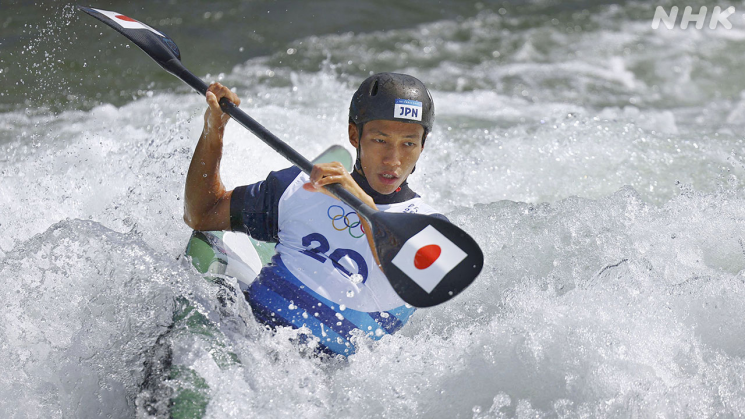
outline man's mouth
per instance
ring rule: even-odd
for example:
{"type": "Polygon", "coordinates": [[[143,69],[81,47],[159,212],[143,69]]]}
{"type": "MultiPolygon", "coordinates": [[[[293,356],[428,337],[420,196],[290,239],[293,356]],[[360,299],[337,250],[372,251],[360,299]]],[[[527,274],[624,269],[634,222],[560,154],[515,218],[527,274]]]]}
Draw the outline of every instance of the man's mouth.
{"type": "Polygon", "coordinates": [[[394,184],[397,182],[398,178],[399,177],[394,174],[390,173],[382,173],[378,175],[381,182],[381,183],[389,185],[394,184]]]}

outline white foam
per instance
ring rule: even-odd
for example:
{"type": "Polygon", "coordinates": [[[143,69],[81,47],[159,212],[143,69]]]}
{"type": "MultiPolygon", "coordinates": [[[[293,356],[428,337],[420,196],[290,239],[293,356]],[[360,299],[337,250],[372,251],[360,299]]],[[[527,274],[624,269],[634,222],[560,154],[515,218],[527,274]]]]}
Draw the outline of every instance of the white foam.
{"type": "MultiPolygon", "coordinates": [[[[176,365],[195,371],[207,387],[207,417],[347,417],[646,416],[745,416],[745,394],[738,381],[745,371],[742,346],[745,263],[742,224],[745,219],[742,98],[720,95],[742,69],[726,65],[730,37],[692,31],[652,32],[648,23],[626,19],[625,6],[608,7],[580,32],[530,16],[504,17],[496,12],[388,32],[334,35],[299,40],[292,68],[285,54],[251,60],[223,77],[223,82],[238,87],[243,109],[308,157],[346,141],[347,106],[353,89],[371,70],[410,71],[431,85],[438,120],[410,184],[478,240],[486,256],[485,270],[473,286],[447,304],[419,312],[401,332],[376,342],[359,335],[359,352],[346,361],[314,359],[295,343],[298,331],[267,332],[257,326],[243,301],[172,261],[180,254],[190,233],[182,221],[183,181],[201,127],[205,99],[188,92],[158,92],[117,109],[110,105],[55,115],[17,111],[0,114],[0,273],[4,280],[1,360],[8,374],[0,375],[0,416],[147,416],[149,403],[167,405],[168,387],[189,384],[163,373],[143,387],[145,373],[166,350],[176,365]],[[209,326],[210,336],[193,333],[182,323],[154,344],[169,325],[178,295],[186,298],[209,326]]],[[[226,133],[222,173],[228,188],[256,181],[289,164],[232,122],[226,133]]]]}

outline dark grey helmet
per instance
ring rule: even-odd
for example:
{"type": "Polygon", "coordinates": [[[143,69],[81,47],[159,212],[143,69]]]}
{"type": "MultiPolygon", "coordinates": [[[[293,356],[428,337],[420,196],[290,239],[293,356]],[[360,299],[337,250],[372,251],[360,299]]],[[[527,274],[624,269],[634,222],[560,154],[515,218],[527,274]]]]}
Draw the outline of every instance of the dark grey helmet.
{"type": "Polygon", "coordinates": [[[425,129],[425,135],[431,131],[434,121],[434,104],[431,96],[425,85],[415,77],[403,74],[385,72],[373,75],[366,79],[360,86],[353,96],[350,106],[349,120],[358,125],[374,120],[389,120],[421,124],[425,129]]]}

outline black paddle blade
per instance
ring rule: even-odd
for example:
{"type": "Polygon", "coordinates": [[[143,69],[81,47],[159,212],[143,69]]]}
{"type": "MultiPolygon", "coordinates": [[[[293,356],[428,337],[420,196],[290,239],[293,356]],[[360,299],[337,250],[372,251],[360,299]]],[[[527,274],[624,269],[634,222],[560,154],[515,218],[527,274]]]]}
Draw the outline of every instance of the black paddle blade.
{"type": "Polygon", "coordinates": [[[156,30],[136,20],[116,12],[86,7],[76,6],[81,10],[108,25],[126,37],[145,52],[165,69],[172,73],[180,69],[180,52],[176,44],[166,35],[162,31],[156,30]]]}
{"type": "Polygon", "coordinates": [[[466,233],[455,225],[441,219],[425,215],[406,213],[387,213],[380,211],[372,215],[370,220],[374,227],[374,241],[383,271],[396,292],[408,304],[420,308],[433,306],[449,300],[469,286],[477,277],[483,266],[483,254],[477,243],[466,233]]]}

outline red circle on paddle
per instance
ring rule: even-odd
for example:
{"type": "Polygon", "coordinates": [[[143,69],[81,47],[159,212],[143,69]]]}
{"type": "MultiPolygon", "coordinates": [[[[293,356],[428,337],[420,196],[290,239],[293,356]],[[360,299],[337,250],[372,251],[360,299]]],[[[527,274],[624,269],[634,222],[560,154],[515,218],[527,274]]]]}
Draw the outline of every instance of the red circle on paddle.
{"type": "Polygon", "coordinates": [[[115,17],[121,20],[132,22],[137,22],[136,20],[123,15],[116,15],[115,17]]]}
{"type": "Polygon", "coordinates": [[[441,247],[435,244],[431,244],[423,247],[418,250],[415,255],[414,260],[414,266],[418,269],[422,270],[429,267],[438,259],[441,254],[441,247]]]}

